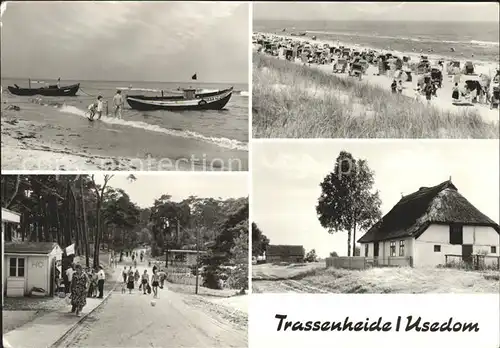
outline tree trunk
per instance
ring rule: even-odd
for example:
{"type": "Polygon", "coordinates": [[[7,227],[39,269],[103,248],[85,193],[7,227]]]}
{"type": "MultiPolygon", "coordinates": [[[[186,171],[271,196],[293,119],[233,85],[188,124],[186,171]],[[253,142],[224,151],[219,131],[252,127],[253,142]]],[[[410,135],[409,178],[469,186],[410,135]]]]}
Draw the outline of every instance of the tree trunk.
{"type": "Polygon", "coordinates": [[[84,179],[80,178],[80,184],[81,206],[82,223],[83,241],[85,250],[86,266],[87,267],[91,266],[90,265],[89,255],[90,253],[88,239],[88,234],[86,217],[85,204],[84,194],[83,187],[83,180],[84,179]]]}
{"type": "Polygon", "coordinates": [[[98,268],[99,264],[99,252],[100,246],[101,224],[101,204],[100,197],[98,198],[97,207],[96,225],[96,230],[94,244],[94,259],[93,266],[98,268]]]}
{"type": "Polygon", "coordinates": [[[356,222],[354,222],[353,231],[353,256],[357,256],[356,253],[356,222]]]}
{"type": "Polygon", "coordinates": [[[348,238],[347,242],[348,246],[347,255],[349,258],[351,255],[351,230],[349,230],[348,233],[348,238]]]}

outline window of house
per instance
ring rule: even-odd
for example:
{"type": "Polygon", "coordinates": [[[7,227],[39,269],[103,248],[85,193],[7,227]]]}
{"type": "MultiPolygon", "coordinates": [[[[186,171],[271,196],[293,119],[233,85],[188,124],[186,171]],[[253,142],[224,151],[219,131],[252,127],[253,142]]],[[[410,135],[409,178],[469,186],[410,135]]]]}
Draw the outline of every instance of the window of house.
{"type": "Polygon", "coordinates": [[[390,255],[391,257],[395,257],[396,255],[396,245],[395,241],[391,241],[390,244],[390,255]]]}
{"type": "Polygon", "coordinates": [[[491,246],[491,253],[496,254],[497,250],[496,246],[491,246]]]}
{"type": "Polygon", "coordinates": [[[450,237],[449,235],[450,244],[455,245],[459,245],[463,244],[463,226],[461,225],[452,224],[451,226],[450,224],[450,237]]]}
{"type": "Polygon", "coordinates": [[[404,256],[405,254],[405,242],[404,240],[400,240],[399,245],[399,256],[404,256]]]}
{"type": "Polygon", "coordinates": [[[441,252],[441,246],[439,245],[434,245],[434,252],[441,252]]]}
{"type": "Polygon", "coordinates": [[[369,251],[369,244],[365,244],[365,257],[368,257],[369,251]]]}
{"type": "Polygon", "coordinates": [[[18,258],[12,257],[14,258],[10,258],[9,267],[9,276],[12,277],[24,277],[25,269],[24,258],[18,258]]]}

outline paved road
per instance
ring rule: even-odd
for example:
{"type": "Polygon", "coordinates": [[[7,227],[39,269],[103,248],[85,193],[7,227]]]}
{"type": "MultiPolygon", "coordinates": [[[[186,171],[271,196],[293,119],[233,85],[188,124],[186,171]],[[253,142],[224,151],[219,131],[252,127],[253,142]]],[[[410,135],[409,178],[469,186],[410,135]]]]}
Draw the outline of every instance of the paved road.
{"type": "MultiPolygon", "coordinates": [[[[247,329],[225,317],[212,306],[206,306],[200,305],[200,298],[192,295],[178,293],[165,289],[159,289],[159,297],[156,301],[156,306],[151,306],[152,296],[143,294],[135,289],[133,293],[121,294],[121,287],[117,288],[106,303],[93,313],[72,333],[57,347],[86,347],[90,348],[99,347],[160,347],[164,348],[199,347],[235,347],[242,348],[248,346],[247,329]]],[[[144,266],[138,264],[139,272],[143,272],[144,266]]],[[[147,273],[152,273],[150,268],[147,273]]]]}

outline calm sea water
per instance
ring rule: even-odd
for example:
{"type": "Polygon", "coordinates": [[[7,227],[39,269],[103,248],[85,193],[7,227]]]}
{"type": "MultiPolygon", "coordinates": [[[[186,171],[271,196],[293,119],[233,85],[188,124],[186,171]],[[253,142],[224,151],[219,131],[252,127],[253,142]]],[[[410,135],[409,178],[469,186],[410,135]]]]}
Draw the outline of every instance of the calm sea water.
{"type": "MultiPolygon", "coordinates": [[[[176,134],[195,140],[203,139],[220,146],[244,150],[247,146],[249,137],[248,122],[248,85],[240,84],[235,84],[233,96],[223,110],[189,111],[178,112],[162,111],[151,111],[143,112],[130,109],[126,103],[123,112],[123,119],[127,121],[126,126],[145,131],[152,131],[157,133],[176,134]]],[[[63,103],[67,106],[60,109],[61,114],[73,113],[79,115],[84,114],[91,103],[100,95],[111,105],[117,87],[127,88],[131,86],[135,88],[174,90],[180,87],[188,87],[210,89],[223,89],[231,86],[230,84],[206,83],[173,83],[120,81],[122,82],[106,81],[71,81],[63,80],[60,84],[65,85],[80,82],[81,87],[76,97],[49,98],[54,101],[63,103]]],[[[17,84],[21,87],[28,87],[28,79],[1,79],[4,97],[8,85],[17,84]]],[[[131,91],[130,94],[159,95],[153,92],[131,91]]],[[[32,97],[8,97],[12,100],[32,99],[32,97]]],[[[43,80],[53,85],[54,81],[43,80]]]]}
{"type": "Polygon", "coordinates": [[[406,22],[384,21],[298,21],[276,20],[255,20],[254,25],[254,31],[280,33],[285,27],[288,32],[307,31],[309,35],[316,35],[319,39],[338,40],[345,43],[357,44],[382,49],[390,48],[397,51],[407,52],[423,50],[425,52],[432,48],[434,54],[457,58],[474,56],[478,60],[498,62],[500,53],[499,41],[499,22],[482,23],[460,22],[406,22]],[[451,48],[455,48],[455,52],[451,52],[451,48]]]}

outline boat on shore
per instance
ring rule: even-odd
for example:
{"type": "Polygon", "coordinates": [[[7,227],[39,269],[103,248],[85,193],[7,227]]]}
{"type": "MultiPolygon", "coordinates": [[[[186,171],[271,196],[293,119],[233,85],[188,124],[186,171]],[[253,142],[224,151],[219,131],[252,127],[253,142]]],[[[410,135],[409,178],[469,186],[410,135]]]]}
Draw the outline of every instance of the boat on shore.
{"type": "Polygon", "coordinates": [[[233,91],[233,86],[227,89],[208,91],[202,91],[195,89],[183,89],[178,92],[180,93],[172,93],[172,95],[153,96],[135,95],[130,95],[126,96],[126,101],[132,109],[143,111],[160,110],[178,111],[191,110],[222,110],[231,98],[233,91]]]}
{"type": "Polygon", "coordinates": [[[75,96],[78,91],[80,87],[80,83],[64,86],[51,85],[46,87],[32,88],[23,88],[16,85],[12,86],[8,86],[9,92],[15,95],[20,96],[33,96],[38,95],[51,97],[70,96],[75,96]]]}

